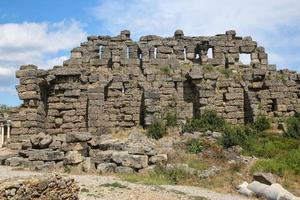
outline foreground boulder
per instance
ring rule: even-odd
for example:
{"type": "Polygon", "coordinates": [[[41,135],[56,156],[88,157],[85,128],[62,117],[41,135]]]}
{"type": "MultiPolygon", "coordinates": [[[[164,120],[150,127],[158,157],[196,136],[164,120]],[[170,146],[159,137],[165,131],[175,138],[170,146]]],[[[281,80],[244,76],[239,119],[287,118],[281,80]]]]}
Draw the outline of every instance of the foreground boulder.
{"type": "Polygon", "coordinates": [[[238,186],[238,192],[247,196],[252,196],[254,192],[254,194],[259,197],[262,197],[268,200],[300,200],[300,198],[295,196],[282,187],[280,184],[275,183],[271,185],[267,185],[259,182],[257,181],[253,181],[252,183],[248,184],[247,182],[243,182],[242,184],[238,186]]]}
{"type": "Polygon", "coordinates": [[[38,200],[36,199],[43,200],[78,200],[79,186],[75,183],[74,179],[70,179],[62,178],[61,176],[55,175],[55,176],[43,178],[40,177],[22,180],[7,182],[2,182],[0,185],[0,199],[3,200],[38,200]]]}

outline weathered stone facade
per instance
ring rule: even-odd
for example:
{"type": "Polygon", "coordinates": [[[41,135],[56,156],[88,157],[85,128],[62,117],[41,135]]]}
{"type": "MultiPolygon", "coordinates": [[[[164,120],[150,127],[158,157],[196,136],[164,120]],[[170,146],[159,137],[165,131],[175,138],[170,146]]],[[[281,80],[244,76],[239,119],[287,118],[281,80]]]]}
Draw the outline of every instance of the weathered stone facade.
{"type": "Polygon", "coordinates": [[[164,119],[166,113],[171,112],[176,113],[179,120],[184,121],[189,118],[200,114],[203,109],[210,108],[215,110],[228,121],[234,123],[244,123],[253,121],[260,113],[273,117],[289,116],[300,111],[300,75],[293,71],[283,70],[277,71],[275,66],[268,64],[268,57],[263,47],[258,46],[250,37],[237,37],[235,31],[228,31],[224,34],[208,37],[187,37],[179,29],[172,37],[164,38],[152,35],[141,37],[138,43],[131,40],[129,31],[123,31],[117,37],[103,36],[89,36],[87,41],[72,50],[70,59],[64,62],[64,66],[58,66],[46,71],[31,65],[22,66],[17,73],[20,83],[17,87],[19,97],[24,103],[12,113],[12,141],[28,139],[28,135],[37,134],[42,131],[48,134],[59,136],[69,132],[77,131],[82,132],[87,131],[93,134],[101,134],[106,128],[128,128],[136,126],[147,126],[156,118],[164,119]],[[241,54],[246,54],[251,57],[251,63],[247,65],[241,64],[240,59],[241,54]],[[212,57],[207,53],[212,49],[212,57]]]}

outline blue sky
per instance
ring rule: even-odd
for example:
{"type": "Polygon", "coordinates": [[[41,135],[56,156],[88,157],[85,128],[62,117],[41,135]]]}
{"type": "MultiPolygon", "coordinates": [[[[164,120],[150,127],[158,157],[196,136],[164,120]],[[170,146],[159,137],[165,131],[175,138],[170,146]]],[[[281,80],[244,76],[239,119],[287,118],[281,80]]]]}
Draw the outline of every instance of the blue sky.
{"type": "Polygon", "coordinates": [[[183,29],[186,35],[213,35],[233,29],[237,31],[238,35],[245,36],[249,35],[261,45],[265,47],[269,55],[269,62],[276,65],[278,69],[285,68],[300,71],[300,0],[251,0],[229,0],[225,1],[215,0],[107,0],[90,0],[86,1],[66,0],[11,0],[7,1],[3,0],[0,4],[0,104],[16,105],[20,104],[15,88],[16,83],[15,72],[21,64],[35,64],[41,68],[46,69],[61,63],[68,58],[70,50],[86,40],[86,35],[115,35],[124,29],[129,29],[134,40],[138,40],[141,35],[152,34],[167,36],[172,36],[176,29],[183,29]]]}

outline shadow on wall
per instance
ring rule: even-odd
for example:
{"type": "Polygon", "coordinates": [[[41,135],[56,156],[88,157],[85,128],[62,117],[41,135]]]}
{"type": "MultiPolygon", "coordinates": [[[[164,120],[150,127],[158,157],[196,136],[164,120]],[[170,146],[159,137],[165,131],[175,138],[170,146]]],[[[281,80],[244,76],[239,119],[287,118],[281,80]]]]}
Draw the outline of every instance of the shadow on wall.
{"type": "Polygon", "coordinates": [[[197,89],[196,90],[196,85],[194,85],[191,81],[187,80],[183,82],[183,95],[184,101],[188,103],[192,103],[193,105],[193,116],[191,117],[198,117],[200,114],[200,110],[199,93],[197,89]]]}

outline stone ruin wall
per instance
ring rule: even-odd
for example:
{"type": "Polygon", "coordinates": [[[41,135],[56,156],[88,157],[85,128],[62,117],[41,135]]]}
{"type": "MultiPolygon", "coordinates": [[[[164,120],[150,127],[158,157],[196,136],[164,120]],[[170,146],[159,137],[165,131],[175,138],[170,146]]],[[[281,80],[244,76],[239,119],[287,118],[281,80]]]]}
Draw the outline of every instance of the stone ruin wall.
{"type": "Polygon", "coordinates": [[[94,134],[101,134],[108,128],[128,128],[136,126],[147,126],[156,118],[164,118],[167,112],[175,112],[179,120],[183,122],[187,119],[200,114],[203,109],[209,108],[215,110],[228,121],[234,124],[252,122],[260,113],[273,117],[291,116],[300,111],[300,75],[293,71],[283,70],[277,71],[275,66],[268,64],[268,57],[263,47],[258,46],[250,37],[237,37],[235,31],[228,31],[224,34],[208,37],[192,37],[184,36],[183,31],[177,30],[173,37],[164,38],[152,35],[141,37],[138,43],[131,40],[129,31],[123,31],[117,37],[103,36],[89,36],[87,41],[72,50],[70,59],[65,61],[63,66],[56,66],[46,71],[31,65],[22,66],[16,74],[21,83],[17,86],[19,97],[24,103],[12,113],[12,143],[28,139],[28,135],[37,134],[42,131],[52,135],[62,136],[66,133],[74,131],[88,131],[94,134]],[[251,58],[251,63],[247,65],[240,64],[240,54],[248,54],[251,58]],[[212,49],[212,59],[207,53],[212,49]]]}

